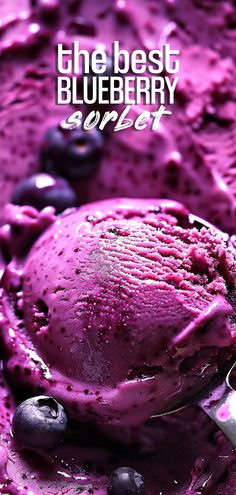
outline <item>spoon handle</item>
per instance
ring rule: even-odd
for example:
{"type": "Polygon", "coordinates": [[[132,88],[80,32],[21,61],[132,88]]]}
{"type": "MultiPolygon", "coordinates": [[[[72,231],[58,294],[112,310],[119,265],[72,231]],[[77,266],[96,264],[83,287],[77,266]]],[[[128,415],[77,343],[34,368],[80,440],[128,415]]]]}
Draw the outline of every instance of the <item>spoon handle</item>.
{"type": "Polygon", "coordinates": [[[217,425],[233,444],[236,448],[236,391],[225,382],[207,396],[199,401],[198,404],[204,411],[217,425]]]}

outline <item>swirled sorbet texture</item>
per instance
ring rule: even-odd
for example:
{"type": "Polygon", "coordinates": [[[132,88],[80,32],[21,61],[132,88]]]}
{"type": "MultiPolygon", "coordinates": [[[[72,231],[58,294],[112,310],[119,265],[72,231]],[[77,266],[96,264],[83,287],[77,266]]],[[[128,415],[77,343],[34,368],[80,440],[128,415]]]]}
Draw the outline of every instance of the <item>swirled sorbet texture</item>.
{"type": "Polygon", "coordinates": [[[20,366],[29,359],[28,347],[39,356],[48,368],[48,378],[38,372],[39,364],[23,379],[34,385],[41,385],[63,401],[76,416],[92,420],[131,425],[142,422],[155,413],[161,412],[184,400],[191,394],[203,386],[233,352],[235,337],[233,290],[235,282],[235,259],[233,251],[217,230],[204,226],[180,204],[171,201],[119,199],[93,203],[58,217],[34,245],[24,263],[22,293],[22,329],[16,340],[17,353],[13,352],[8,364],[9,370],[13,372],[16,364],[20,366]],[[23,353],[25,342],[27,347],[23,353]]]}
{"type": "MultiPolygon", "coordinates": [[[[236,449],[199,408],[189,407],[177,413],[153,419],[149,417],[187,402],[228,367],[235,354],[235,254],[231,236],[235,236],[236,213],[235,162],[236,140],[235,46],[236,18],[235,0],[57,0],[0,0],[0,100],[0,361],[0,495],[110,495],[110,478],[121,467],[133,468],[144,477],[146,495],[233,495],[236,491],[236,449]],[[127,129],[123,132],[113,132],[113,121],[102,133],[97,127],[89,134],[81,130],[65,131],[60,124],[76,110],[81,110],[85,117],[91,110],[123,112],[123,105],[91,106],[56,105],[55,96],[55,51],[59,42],[69,49],[73,40],[90,53],[101,46],[110,55],[114,39],[127,51],[159,49],[165,44],[180,51],[180,67],[174,105],[167,105],[173,115],[163,116],[157,131],[127,129]],[[29,451],[11,435],[13,414],[20,402],[41,395],[52,396],[65,408],[69,424],[68,436],[55,450],[29,451]],[[57,217],[53,215],[75,205],[81,208],[57,217]],[[210,221],[226,235],[204,221],[210,221]],[[116,199],[121,197],[157,199],[116,199]]],[[[132,106],[127,117],[133,120],[144,110],[156,111],[160,102],[156,104],[132,106]]],[[[84,73],[81,66],[77,88],[81,97],[84,73]]],[[[106,75],[112,75],[110,57],[106,75]]]]}

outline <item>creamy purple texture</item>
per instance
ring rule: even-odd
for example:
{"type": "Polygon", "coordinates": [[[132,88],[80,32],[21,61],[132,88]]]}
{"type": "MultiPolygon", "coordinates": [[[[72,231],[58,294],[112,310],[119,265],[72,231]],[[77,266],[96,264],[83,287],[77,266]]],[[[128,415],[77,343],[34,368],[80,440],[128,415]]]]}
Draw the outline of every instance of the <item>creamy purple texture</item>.
{"type": "MultiPolygon", "coordinates": [[[[181,49],[181,70],[172,119],[164,119],[157,133],[129,131],[115,135],[109,132],[105,137],[105,146],[102,162],[94,177],[73,184],[81,204],[88,201],[120,196],[135,197],[164,197],[184,202],[191,211],[211,221],[228,233],[235,234],[235,142],[236,103],[235,92],[235,44],[236,12],[234,0],[190,0],[163,0],[159,2],[127,0],[123,2],[100,1],[54,0],[1,0],[0,5],[0,49],[1,53],[0,76],[1,81],[0,128],[1,163],[0,168],[1,207],[9,201],[16,185],[23,178],[43,169],[39,154],[43,134],[48,127],[55,125],[72,112],[73,107],[55,107],[54,90],[54,48],[58,41],[69,42],[76,37],[85,48],[92,49],[101,41],[109,48],[111,41],[119,38],[127,49],[157,47],[165,41],[181,49]]],[[[82,436],[83,425],[78,439],[66,441],[61,448],[45,456],[25,452],[10,439],[9,417],[16,407],[4,378],[0,382],[1,407],[0,494],[5,495],[44,495],[60,493],[64,495],[107,495],[108,477],[119,465],[131,465],[145,476],[146,495],[232,495],[236,489],[235,466],[235,451],[204,415],[195,408],[141,427],[134,449],[114,443],[114,437],[121,442],[135,436],[132,430],[105,427],[100,433],[88,430],[82,436]]],[[[41,354],[50,354],[50,343],[42,348],[33,334],[30,314],[27,334],[31,338],[20,342],[25,330],[19,327],[16,334],[14,326],[22,316],[22,262],[30,246],[41,232],[54,221],[53,212],[50,208],[39,215],[31,209],[17,210],[10,207],[7,227],[0,232],[3,251],[0,256],[2,266],[9,262],[3,278],[4,291],[11,296],[8,317],[3,319],[4,336],[11,358],[8,363],[9,373],[22,383],[35,384],[37,393],[42,391],[42,381],[52,390],[55,385],[41,354]],[[19,343],[23,357],[22,362],[14,356],[19,343]],[[32,334],[35,338],[37,353],[32,347],[32,334]]],[[[224,286],[222,282],[219,297],[212,302],[211,315],[219,328],[221,319],[228,322],[233,297],[225,299],[224,286]]],[[[61,388],[59,394],[67,402],[73,393],[64,362],[63,376],[69,389],[61,388]]],[[[216,343],[220,346],[228,341],[233,325],[229,329],[227,324],[216,343]]],[[[45,306],[40,306],[36,320],[36,326],[43,322],[45,306]]],[[[195,332],[196,328],[190,324],[182,335],[183,339],[195,332]]],[[[205,322],[204,311],[196,306],[195,312],[202,311],[197,323],[197,336],[201,325],[201,314],[205,322]]],[[[78,396],[69,406],[77,416],[78,396]]],[[[38,265],[35,253],[35,269],[42,278],[38,265]]],[[[84,403],[89,400],[87,383],[84,403]]],[[[196,264],[202,263],[204,257],[201,253],[196,264]]],[[[15,396],[19,396],[19,390],[13,389],[15,396]]],[[[109,240],[116,234],[109,232],[109,240]]],[[[138,411],[136,418],[145,413],[138,411]]],[[[194,313],[192,305],[188,313],[194,313]]],[[[175,286],[178,277],[171,283],[175,286]]],[[[53,305],[52,296],[48,301],[53,305]]]]}
{"type": "Polygon", "coordinates": [[[147,423],[137,431],[125,428],[111,432],[94,428],[90,425],[78,424],[61,446],[48,452],[33,451],[16,444],[9,434],[9,423],[15,408],[15,404],[1,371],[0,386],[1,405],[0,410],[1,417],[0,432],[1,445],[0,450],[0,491],[1,495],[70,495],[107,495],[110,473],[120,465],[130,465],[145,476],[146,495],[154,495],[162,493],[180,495],[197,495],[202,492],[212,495],[232,494],[235,486],[235,450],[209,419],[199,409],[191,408],[177,414],[147,423]]]}
{"type": "Polygon", "coordinates": [[[38,213],[30,207],[6,207],[11,222],[2,227],[0,234],[5,250],[15,245],[14,238],[18,236],[17,248],[28,245],[42,222],[53,223],[33,246],[29,253],[18,253],[19,261],[15,254],[3,274],[1,301],[3,319],[2,334],[9,357],[7,364],[8,373],[19,381],[33,385],[34,390],[41,389],[61,400],[72,415],[87,420],[133,426],[146,420],[153,414],[165,411],[182,401],[207,382],[226,358],[232,355],[235,338],[234,307],[235,259],[233,250],[213,228],[209,229],[196,222],[182,205],[168,200],[140,200],[117,199],[89,204],[50,220],[49,208],[38,213]]]}
{"type": "Polygon", "coordinates": [[[210,220],[225,231],[234,233],[235,219],[235,176],[234,171],[236,106],[235,97],[235,31],[234,27],[235,9],[233,1],[229,0],[216,3],[212,1],[175,1],[164,0],[158,3],[146,0],[138,5],[134,0],[112,2],[104,0],[98,3],[91,1],[51,2],[33,2],[31,7],[26,0],[22,0],[12,7],[10,2],[1,2],[0,14],[3,19],[1,30],[1,46],[3,57],[1,76],[2,85],[1,128],[2,149],[1,180],[4,185],[1,200],[2,205],[9,200],[16,183],[22,178],[40,169],[43,165],[38,158],[43,132],[72,113],[73,107],[55,106],[55,94],[54,49],[57,42],[69,43],[75,39],[79,40],[82,48],[91,50],[101,42],[109,50],[112,40],[119,39],[127,49],[158,47],[165,41],[181,50],[181,65],[174,109],[172,117],[164,117],[159,130],[151,134],[149,130],[139,132],[129,130],[116,134],[108,131],[102,162],[95,177],[75,184],[80,203],[117,196],[142,197],[166,197],[184,202],[192,212],[210,220]],[[7,15],[14,13],[11,19],[7,15]]]}

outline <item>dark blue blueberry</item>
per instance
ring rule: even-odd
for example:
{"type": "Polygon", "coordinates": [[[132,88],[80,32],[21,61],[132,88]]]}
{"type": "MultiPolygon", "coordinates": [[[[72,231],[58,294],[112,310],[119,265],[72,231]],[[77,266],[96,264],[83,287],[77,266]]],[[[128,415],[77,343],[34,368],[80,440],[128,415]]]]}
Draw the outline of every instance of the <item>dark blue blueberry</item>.
{"type": "Polygon", "coordinates": [[[55,207],[57,213],[60,213],[68,208],[75,207],[77,204],[77,198],[76,194],[67,181],[60,177],[53,176],[46,174],[36,174],[22,181],[15,190],[12,197],[12,203],[20,205],[29,205],[34,207],[39,210],[47,206],[51,206],[55,207]]]}
{"type": "Polygon", "coordinates": [[[63,164],[64,157],[66,150],[66,143],[65,136],[60,127],[52,127],[47,130],[44,136],[43,140],[41,144],[40,155],[41,162],[44,169],[48,172],[55,173],[55,164],[59,163],[63,164]]]}
{"type": "Polygon", "coordinates": [[[68,180],[76,180],[88,177],[94,174],[99,164],[101,158],[103,145],[103,138],[101,133],[95,128],[89,131],[85,131],[79,128],[69,131],[67,150],[67,161],[64,173],[68,180]]]}
{"type": "Polygon", "coordinates": [[[21,443],[26,446],[35,448],[48,449],[53,448],[60,444],[67,430],[67,417],[63,407],[53,398],[45,396],[39,396],[28,399],[20,404],[15,411],[12,422],[12,431],[15,438],[21,443]]]}
{"type": "Polygon", "coordinates": [[[130,467],[120,467],[112,473],[111,478],[110,495],[144,495],[144,480],[143,476],[130,467]]]}
{"type": "Polygon", "coordinates": [[[103,137],[100,131],[95,128],[90,131],[85,131],[80,128],[69,131],[65,131],[56,129],[48,131],[42,144],[41,155],[41,162],[44,170],[50,173],[54,173],[62,176],[71,181],[77,181],[81,179],[86,179],[95,174],[98,168],[102,153],[103,145],[103,137]]]}

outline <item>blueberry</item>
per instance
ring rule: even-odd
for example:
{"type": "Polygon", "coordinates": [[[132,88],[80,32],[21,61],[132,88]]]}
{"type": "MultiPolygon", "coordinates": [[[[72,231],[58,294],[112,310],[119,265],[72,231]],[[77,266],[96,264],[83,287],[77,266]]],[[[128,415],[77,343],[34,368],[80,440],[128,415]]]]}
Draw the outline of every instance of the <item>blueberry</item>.
{"type": "Polygon", "coordinates": [[[47,130],[44,136],[43,140],[41,144],[40,155],[41,162],[44,168],[49,172],[55,172],[55,164],[62,162],[63,165],[63,162],[66,149],[66,142],[64,134],[59,127],[52,127],[47,130]]]}
{"type": "Polygon", "coordinates": [[[70,180],[75,180],[91,176],[96,171],[101,158],[103,145],[103,138],[101,132],[95,129],[95,128],[89,131],[85,131],[79,128],[69,131],[67,150],[67,165],[64,169],[64,175],[70,180]]]}
{"type": "Polygon", "coordinates": [[[101,132],[94,128],[90,131],[85,131],[80,128],[69,131],[65,131],[57,129],[52,129],[46,133],[45,138],[42,144],[41,155],[41,160],[43,168],[48,172],[58,174],[64,177],[70,181],[76,181],[81,179],[85,179],[96,173],[101,158],[103,146],[103,138],[101,132]]]}
{"type": "Polygon", "coordinates": [[[53,448],[60,444],[67,430],[67,417],[63,408],[54,398],[45,396],[38,396],[26,400],[17,407],[12,420],[12,431],[15,438],[24,445],[29,447],[45,449],[53,448]]]}
{"type": "Polygon", "coordinates": [[[144,481],[143,476],[130,467],[120,467],[112,473],[111,478],[110,495],[144,495],[144,481]]]}
{"type": "Polygon", "coordinates": [[[57,214],[65,210],[65,209],[73,207],[77,205],[77,198],[76,194],[67,181],[62,178],[45,174],[36,174],[22,181],[15,190],[12,197],[12,203],[20,205],[29,205],[34,207],[39,210],[49,205],[55,207],[57,214]]]}

